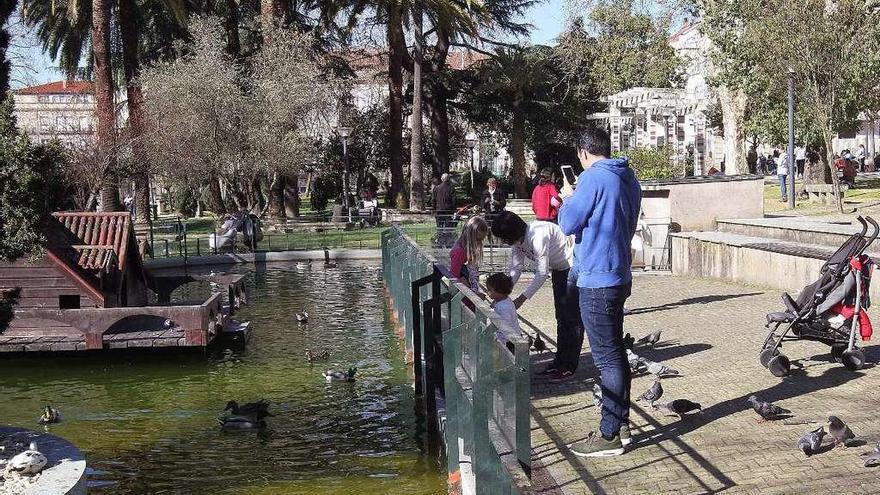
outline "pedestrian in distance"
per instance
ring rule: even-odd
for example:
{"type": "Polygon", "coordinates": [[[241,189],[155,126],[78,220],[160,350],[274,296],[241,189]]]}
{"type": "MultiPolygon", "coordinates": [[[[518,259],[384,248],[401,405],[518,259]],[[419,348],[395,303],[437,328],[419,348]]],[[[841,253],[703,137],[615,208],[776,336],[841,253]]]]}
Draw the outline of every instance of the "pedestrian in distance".
{"type": "Polygon", "coordinates": [[[552,222],[557,222],[558,210],[562,202],[559,192],[553,180],[553,171],[549,168],[544,168],[540,174],[538,183],[533,190],[532,195],[532,207],[537,220],[552,222]]]}
{"type": "Polygon", "coordinates": [[[481,198],[481,207],[486,215],[491,217],[499,213],[505,209],[506,205],[506,194],[498,186],[497,181],[494,177],[487,179],[487,187],[483,192],[481,198]]]}
{"type": "Polygon", "coordinates": [[[454,227],[454,223],[452,216],[455,209],[454,192],[454,186],[448,173],[441,175],[440,184],[434,188],[433,203],[434,212],[436,216],[436,221],[438,229],[448,229],[454,227]]]}
{"type": "Polygon", "coordinates": [[[789,172],[788,169],[788,160],[787,153],[780,154],[778,150],[774,150],[774,154],[776,165],[776,172],[780,184],[781,202],[787,202],[787,176],[789,172]]]}

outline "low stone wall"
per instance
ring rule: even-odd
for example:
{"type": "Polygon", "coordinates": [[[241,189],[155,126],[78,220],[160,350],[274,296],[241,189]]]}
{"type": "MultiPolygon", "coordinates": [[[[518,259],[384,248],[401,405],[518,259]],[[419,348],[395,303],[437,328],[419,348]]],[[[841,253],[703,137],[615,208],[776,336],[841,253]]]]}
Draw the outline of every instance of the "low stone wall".
{"type": "Polygon", "coordinates": [[[838,246],[842,244],[853,234],[861,231],[861,227],[850,224],[835,224],[807,219],[786,217],[784,218],[726,219],[718,221],[718,230],[747,236],[762,237],[809,244],[816,244],[832,246],[838,246]]]}
{"type": "MultiPolygon", "coordinates": [[[[817,280],[825,260],[814,257],[769,251],[744,244],[717,242],[697,238],[688,234],[672,235],[672,271],[674,275],[705,278],[713,278],[746,284],[773,288],[786,291],[795,296],[807,285],[817,280]]],[[[871,298],[876,301],[880,299],[880,284],[873,283],[870,290],[871,298]]]]}
{"type": "Polygon", "coordinates": [[[758,218],[763,217],[764,211],[763,195],[764,181],[762,177],[747,175],[743,176],[701,176],[668,181],[646,181],[642,183],[643,198],[642,207],[645,217],[653,219],[670,218],[677,231],[690,231],[715,230],[717,219],[758,218]]]}

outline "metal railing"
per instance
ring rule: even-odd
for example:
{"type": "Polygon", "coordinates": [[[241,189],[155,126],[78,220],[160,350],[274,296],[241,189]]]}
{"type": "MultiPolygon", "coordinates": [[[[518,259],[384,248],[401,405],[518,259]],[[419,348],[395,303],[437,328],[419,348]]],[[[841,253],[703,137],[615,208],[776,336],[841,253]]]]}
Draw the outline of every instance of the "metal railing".
{"type": "Polygon", "coordinates": [[[485,302],[465,285],[451,279],[448,270],[400,228],[395,226],[382,233],[383,273],[397,322],[403,330],[407,354],[412,356],[417,396],[421,397],[429,425],[435,424],[445,443],[450,480],[460,479],[462,494],[531,494],[531,444],[529,414],[529,342],[523,337],[515,334],[485,302]]]}
{"type": "MultiPolygon", "coordinates": [[[[382,249],[382,233],[389,227],[383,226],[356,228],[349,230],[326,223],[317,227],[287,229],[283,232],[264,232],[261,240],[253,245],[247,245],[236,239],[231,246],[221,250],[214,248],[218,243],[212,241],[216,234],[212,233],[191,233],[184,222],[166,221],[161,224],[157,224],[146,236],[149,247],[146,256],[154,258],[166,258],[202,256],[226,253],[295,251],[300,250],[319,250],[325,247],[333,249],[382,249]]],[[[424,246],[430,246],[435,243],[438,235],[436,225],[431,223],[406,224],[401,226],[415,241],[424,246]]],[[[452,235],[453,239],[457,236],[457,231],[452,235]]]]}

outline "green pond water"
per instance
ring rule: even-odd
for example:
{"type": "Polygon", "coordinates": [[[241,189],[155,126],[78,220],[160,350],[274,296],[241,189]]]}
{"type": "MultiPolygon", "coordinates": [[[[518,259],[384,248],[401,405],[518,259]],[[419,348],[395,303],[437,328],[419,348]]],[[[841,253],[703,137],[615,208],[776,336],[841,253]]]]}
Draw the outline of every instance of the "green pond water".
{"type": "MultiPolygon", "coordinates": [[[[42,404],[51,403],[59,409],[64,421],[48,430],[73,442],[86,454],[89,467],[89,493],[100,494],[374,494],[446,494],[445,480],[437,456],[424,451],[411,388],[399,341],[390,326],[378,263],[349,262],[332,269],[301,264],[271,264],[234,268],[247,276],[250,303],[235,318],[252,321],[253,335],[246,349],[232,351],[219,348],[205,354],[109,355],[47,359],[0,360],[0,424],[35,428],[42,404]],[[225,433],[219,430],[216,419],[228,400],[249,401],[269,398],[273,414],[265,431],[225,433]],[[345,369],[357,366],[357,382],[328,384],[320,373],[329,367],[345,369]],[[303,356],[306,348],[331,351],[329,362],[310,365],[303,356]],[[294,321],[295,311],[308,310],[312,320],[303,327],[294,321]]],[[[179,299],[206,295],[211,288],[193,284],[180,290],[179,299]]]]}

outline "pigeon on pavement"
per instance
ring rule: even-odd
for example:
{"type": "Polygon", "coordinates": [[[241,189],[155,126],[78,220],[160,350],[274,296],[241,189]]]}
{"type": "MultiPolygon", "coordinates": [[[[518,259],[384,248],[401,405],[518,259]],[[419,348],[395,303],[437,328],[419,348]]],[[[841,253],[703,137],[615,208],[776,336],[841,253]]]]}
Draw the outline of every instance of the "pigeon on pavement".
{"type": "Polygon", "coordinates": [[[873,452],[864,458],[864,467],[873,467],[880,466],[880,452],[873,452]]]}
{"type": "Polygon", "coordinates": [[[681,419],[687,414],[693,412],[701,411],[702,408],[700,404],[686,399],[677,399],[660,405],[659,408],[666,416],[676,416],[681,419]]]}
{"type": "Polygon", "coordinates": [[[623,339],[624,348],[630,350],[632,350],[634,346],[635,342],[635,340],[630,333],[626,333],[623,339]]]}
{"type": "Polygon", "coordinates": [[[751,395],[747,400],[755,412],[760,415],[763,421],[767,421],[781,419],[792,416],[792,412],[772,403],[759,400],[755,395],[751,395]]]}
{"type": "Polygon", "coordinates": [[[663,393],[663,388],[659,377],[654,380],[654,381],[651,387],[644,392],[636,401],[647,401],[651,407],[654,407],[654,403],[662,397],[663,393]]]}
{"type": "Polygon", "coordinates": [[[543,339],[542,339],[540,334],[536,334],[536,337],[532,344],[537,352],[542,353],[547,350],[547,348],[546,344],[543,339]]]}
{"type": "Polygon", "coordinates": [[[662,330],[659,329],[639,339],[634,343],[637,345],[644,345],[653,347],[658,342],[659,342],[662,330]]]}
{"type": "Polygon", "coordinates": [[[629,349],[626,349],[627,359],[631,369],[633,373],[638,373],[644,368],[644,364],[639,356],[633,352],[629,349]]]}
{"type": "Polygon", "coordinates": [[[880,442],[878,442],[872,451],[862,453],[861,455],[864,459],[864,467],[873,467],[880,466],[880,442]]]}
{"type": "Polygon", "coordinates": [[[846,443],[850,440],[855,438],[855,434],[853,432],[839,417],[831,415],[833,416],[829,416],[827,425],[829,434],[830,434],[834,441],[835,446],[842,444],[846,447],[846,443]]]}
{"type": "Polygon", "coordinates": [[[648,372],[655,375],[659,378],[677,377],[682,376],[680,372],[663,364],[645,359],[640,359],[644,364],[648,372]]]}
{"type": "Polygon", "coordinates": [[[798,440],[798,448],[808,457],[816,453],[820,447],[823,439],[826,433],[823,426],[806,433],[798,440]]]}

